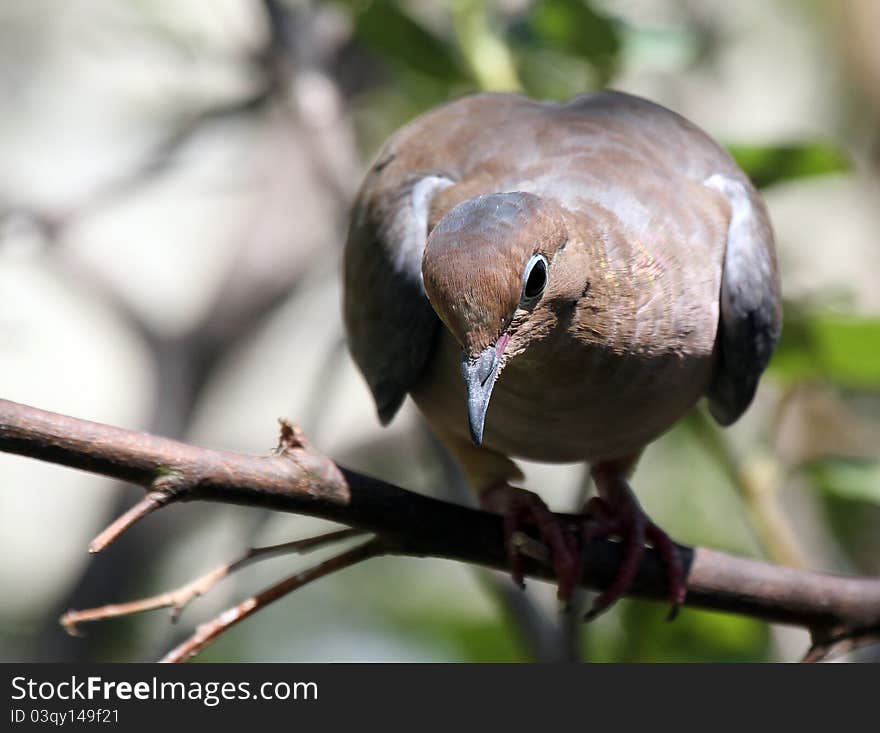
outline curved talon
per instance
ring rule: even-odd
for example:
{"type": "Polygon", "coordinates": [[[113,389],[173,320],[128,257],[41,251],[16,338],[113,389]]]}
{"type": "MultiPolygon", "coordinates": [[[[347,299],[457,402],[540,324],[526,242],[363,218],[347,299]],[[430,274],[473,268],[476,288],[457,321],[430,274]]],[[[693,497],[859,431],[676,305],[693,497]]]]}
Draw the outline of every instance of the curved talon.
{"type": "Polygon", "coordinates": [[[631,517],[608,520],[590,532],[590,539],[619,535],[623,543],[623,559],[612,583],[595,599],[591,608],[584,617],[584,621],[591,621],[612,605],[623,596],[633,582],[644,554],[647,525],[647,519],[642,515],[636,514],[631,517]]]}
{"type": "Polygon", "coordinates": [[[582,535],[586,541],[616,536],[622,540],[623,560],[611,585],[597,597],[592,607],[585,617],[585,621],[593,620],[623,596],[635,578],[647,544],[651,545],[659,555],[667,576],[669,599],[672,606],[666,620],[674,620],[686,596],[686,587],[681,559],[675,545],[666,533],[650,520],[641,508],[627,483],[616,469],[600,468],[594,472],[597,487],[602,495],[590,499],[584,507],[585,522],[582,528],[582,535]]]}
{"type": "Polygon", "coordinates": [[[524,575],[522,565],[522,557],[513,540],[514,533],[518,531],[520,522],[520,513],[517,511],[507,513],[503,515],[503,527],[505,546],[507,553],[511,576],[515,584],[522,589],[525,589],[524,575]]]}
{"type": "Polygon", "coordinates": [[[545,503],[534,493],[502,483],[488,489],[481,494],[480,501],[482,508],[502,514],[504,537],[512,578],[521,588],[525,587],[523,576],[522,557],[513,539],[515,533],[519,531],[524,523],[533,525],[550,551],[553,566],[558,579],[557,596],[562,603],[567,605],[581,577],[581,563],[578,543],[566,524],[551,512],[545,503]]]}
{"type": "Polygon", "coordinates": [[[654,523],[649,523],[646,530],[647,540],[658,553],[666,571],[669,596],[671,607],[666,620],[671,621],[675,619],[685,599],[687,591],[681,559],[675,545],[667,534],[654,523]]]}
{"type": "MultiPolygon", "coordinates": [[[[675,545],[665,532],[650,520],[641,508],[625,481],[615,474],[604,474],[597,484],[604,495],[591,498],[585,506],[581,536],[586,541],[618,536],[622,542],[623,558],[614,580],[596,599],[583,620],[590,621],[606,610],[624,595],[636,577],[647,545],[651,545],[657,552],[666,571],[671,607],[667,620],[674,619],[685,598],[686,588],[681,560],[675,545]]],[[[482,508],[502,514],[505,545],[512,578],[520,587],[524,588],[523,561],[514,538],[525,523],[533,525],[548,548],[558,580],[557,596],[566,606],[580,580],[582,569],[579,544],[565,523],[552,513],[544,502],[534,493],[502,483],[482,492],[481,501],[482,508]]]]}

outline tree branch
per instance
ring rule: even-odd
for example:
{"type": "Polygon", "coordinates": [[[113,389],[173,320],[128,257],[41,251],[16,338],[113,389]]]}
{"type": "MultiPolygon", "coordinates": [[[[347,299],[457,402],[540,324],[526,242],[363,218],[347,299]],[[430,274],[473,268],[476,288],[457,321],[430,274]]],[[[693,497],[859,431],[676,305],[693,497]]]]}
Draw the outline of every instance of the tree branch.
{"type": "MultiPolygon", "coordinates": [[[[293,426],[283,422],[277,451],[268,456],[254,456],[197,447],[168,439],[59,415],[0,399],[0,450],[125,480],[153,491],[157,480],[174,476],[174,501],[204,500],[252,506],[319,517],[379,535],[383,553],[443,557],[500,569],[507,568],[499,516],[423,496],[341,467],[313,449],[293,426]]],[[[689,588],[686,605],[735,613],[773,622],[801,626],[811,631],[814,639],[814,658],[844,645],[853,646],[880,634],[880,579],[829,575],[782,567],[706,549],[678,545],[689,588]]],[[[604,589],[613,579],[621,554],[618,544],[610,541],[593,541],[585,544],[583,586],[604,589]]],[[[650,599],[665,599],[665,576],[657,555],[648,551],[629,594],[650,599]]],[[[552,568],[539,560],[527,556],[523,562],[528,576],[552,581],[552,568]]],[[[578,516],[559,515],[576,525],[578,516]]]]}

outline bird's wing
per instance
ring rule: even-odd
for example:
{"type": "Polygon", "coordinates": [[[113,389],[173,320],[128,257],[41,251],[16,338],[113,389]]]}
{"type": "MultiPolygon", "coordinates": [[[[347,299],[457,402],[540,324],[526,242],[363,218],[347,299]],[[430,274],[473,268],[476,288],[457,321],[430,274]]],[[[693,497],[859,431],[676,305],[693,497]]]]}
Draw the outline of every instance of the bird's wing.
{"type": "Polygon", "coordinates": [[[764,205],[756,191],[744,180],[717,174],[707,178],[704,184],[717,190],[728,200],[730,212],[722,275],[719,328],[717,338],[718,360],[708,392],[710,412],[721,425],[728,425],[737,420],[752,401],[760,376],[767,364],[779,338],[782,323],[780,284],[774,251],[772,231],[764,205]]]}
{"type": "Polygon", "coordinates": [[[454,182],[442,174],[412,173],[403,176],[387,175],[381,158],[367,177],[353,211],[344,260],[344,313],[350,350],[374,397],[381,422],[385,425],[393,418],[411,387],[418,381],[430,356],[440,322],[426,298],[422,281],[421,266],[428,230],[428,216],[433,196],[454,182]]]}
{"type": "Polygon", "coordinates": [[[536,107],[536,103],[514,95],[478,94],[441,106],[410,122],[387,142],[364,181],[354,207],[344,261],[344,313],[350,349],[373,394],[381,422],[386,423],[394,416],[409,389],[417,383],[430,357],[440,323],[426,297],[422,282],[421,265],[428,232],[441,216],[463,199],[494,189],[496,181],[472,164],[475,153],[498,144],[492,132],[519,107],[536,107]]]}

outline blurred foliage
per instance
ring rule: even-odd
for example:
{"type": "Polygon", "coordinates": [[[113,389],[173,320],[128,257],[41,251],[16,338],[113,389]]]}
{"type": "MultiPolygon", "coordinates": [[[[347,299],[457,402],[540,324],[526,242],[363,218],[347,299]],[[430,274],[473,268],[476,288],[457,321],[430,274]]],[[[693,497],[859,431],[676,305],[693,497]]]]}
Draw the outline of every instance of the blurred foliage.
{"type": "MultiPolygon", "coordinates": [[[[524,23],[531,32],[524,38],[529,48],[547,49],[587,61],[597,71],[596,85],[601,87],[609,84],[617,69],[622,48],[622,40],[617,23],[582,0],[549,0],[531,5],[524,23]]],[[[533,88],[528,91],[544,96],[539,88],[533,88]]]]}
{"type": "Polygon", "coordinates": [[[845,460],[837,458],[809,463],[805,468],[815,487],[822,491],[843,499],[865,501],[880,504],[880,462],[868,461],[845,460]]]}
{"type": "Polygon", "coordinates": [[[453,26],[459,47],[467,61],[474,82],[479,89],[490,91],[518,91],[521,85],[514,67],[514,62],[508,45],[495,29],[496,19],[489,6],[482,0],[453,0],[449,3],[452,14],[453,26]]]}
{"type": "Polygon", "coordinates": [[[446,3],[449,13],[448,22],[429,26],[412,12],[409,4],[385,0],[345,3],[352,13],[355,38],[376,55],[394,83],[367,89],[355,103],[360,112],[359,129],[364,150],[373,151],[382,143],[389,132],[430,107],[464,93],[485,90],[519,90],[539,99],[564,99],[608,84],[619,66],[623,49],[621,24],[582,0],[556,0],[525,4],[519,12],[504,13],[496,4],[479,0],[450,0],[446,3]]]}
{"type": "Polygon", "coordinates": [[[448,93],[453,87],[467,82],[468,78],[457,49],[445,38],[435,35],[404,11],[397,3],[390,0],[374,0],[365,5],[355,4],[354,38],[383,59],[396,74],[404,76],[413,73],[425,76],[433,80],[448,93]]]}
{"type": "MultiPolygon", "coordinates": [[[[768,375],[778,383],[792,389],[813,384],[822,389],[831,388],[838,399],[859,402],[859,395],[880,394],[880,319],[815,309],[806,304],[790,303],[786,309],[785,324],[780,344],[768,368],[768,375]]],[[[801,466],[795,466],[824,500],[830,518],[864,513],[866,504],[880,505],[880,446],[876,446],[874,457],[854,458],[830,454],[813,459],[801,466]]],[[[849,546],[859,565],[869,572],[878,566],[864,561],[871,555],[864,549],[870,545],[880,549],[880,543],[851,542],[856,525],[852,519],[843,523],[830,523],[835,535],[844,546],[849,546]]],[[[864,430],[858,425],[845,423],[833,427],[844,433],[836,438],[843,444],[857,440],[856,435],[864,430]]],[[[880,422],[875,418],[867,424],[878,426],[880,422]]],[[[826,428],[817,425],[813,430],[818,433],[826,428]]],[[[869,523],[874,534],[877,526],[869,523]]]]}
{"type": "Polygon", "coordinates": [[[584,634],[584,656],[592,661],[603,662],[730,662],[766,661],[769,655],[769,636],[766,624],[733,615],[684,608],[673,623],[666,621],[662,610],[654,603],[627,599],[621,602],[614,618],[588,626],[584,634]]]}
{"type": "MultiPolygon", "coordinates": [[[[859,316],[816,307],[811,304],[788,302],[784,308],[785,320],[781,339],[766,373],[788,387],[813,382],[833,386],[838,389],[880,392],[880,318],[859,316]]],[[[783,145],[727,145],[729,152],[757,186],[762,188],[810,177],[849,172],[853,161],[830,140],[783,145]]],[[[804,467],[806,476],[816,490],[839,501],[880,503],[880,445],[877,460],[849,460],[833,457],[812,461],[804,467]]]]}
{"type": "Polygon", "coordinates": [[[813,311],[791,304],[785,311],[785,322],[782,338],[768,370],[775,378],[787,383],[821,378],[838,386],[880,391],[880,318],[868,318],[813,311]]]}
{"type": "MultiPolygon", "coordinates": [[[[684,609],[674,623],[665,621],[665,608],[655,603],[627,599],[621,602],[614,612],[600,621],[585,627],[582,637],[584,658],[597,662],[652,662],[717,661],[730,662],[763,661],[769,658],[769,635],[766,625],[758,621],[722,613],[684,609]]],[[[529,651],[521,642],[515,626],[501,618],[497,620],[439,613],[397,613],[389,609],[396,628],[417,639],[436,642],[439,634],[445,644],[457,650],[463,662],[514,662],[529,661],[529,651]]]]}
{"type": "Polygon", "coordinates": [[[851,167],[851,162],[842,150],[832,142],[828,140],[776,145],[746,145],[738,144],[728,145],[728,150],[757,187],[763,188],[780,183],[813,176],[847,172],[851,167]]]}
{"type": "Polygon", "coordinates": [[[880,502],[866,502],[849,497],[845,498],[835,493],[822,493],[823,508],[831,532],[849,560],[862,572],[870,574],[880,574],[880,532],[876,531],[880,523],[880,502]]]}
{"type": "Polygon", "coordinates": [[[445,646],[455,649],[462,662],[520,662],[529,661],[529,653],[520,640],[516,629],[500,615],[497,619],[445,613],[396,613],[390,611],[396,629],[400,629],[413,638],[428,643],[436,643],[440,637],[445,646]]]}

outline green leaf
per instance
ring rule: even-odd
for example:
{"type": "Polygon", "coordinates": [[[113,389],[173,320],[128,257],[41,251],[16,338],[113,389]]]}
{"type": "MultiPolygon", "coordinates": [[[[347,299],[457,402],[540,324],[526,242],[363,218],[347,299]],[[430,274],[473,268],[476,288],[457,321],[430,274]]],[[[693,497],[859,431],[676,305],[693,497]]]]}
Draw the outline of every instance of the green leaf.
{"type": "Polygon", "coordinates": [[[876,531],[880,523],[880,502],[855,500],[828,491],[819,493],[822,500],[822,509],[829,528],[838,546],[845,551],[853,564],[854,568],[863,573],[875,574],[880,573],[878,562],[880,555],[880,532],[876,531]]]}
{"type": "Polygon", "coordinates": [[[837,459],[831,459],[813,463],[805,468],[815,486],[825,493],[845,499],[865,501],[880,504],[880,461],[864,461],[837,459]]]}
{"type": "Polygon", "coordinates": [[[354,15],[355,37],[376,54],[381,57],[396,71],[414,71],[452,85],[466,80],[467,76],[462,67],[453,43],[430,32],[403,11],[398,4],[389,0],[374,0],[354,15]]]}
{"type": "Polygon", "coordinates": [[[727,149],[757,187],[763,188],[779,183],[807,177],[850,171],[851,162],[847,155],[834,143],[826,140],[818,140],[784,145],[728,145],[727,149]]]}
{"type": "Polygon", "coordinates": [[[753,619],[722,613],[683,608],[675,622],[665,622],[665,608],[659,603],[624,599],[608,614],[585,628],[585,656],[592,661],[601,662],[743,662],[768,661],[770,657],[770,638],[767,625],[753,619]]]}
{"type": "Polygon", "coordinates": [[[515,67],[514,58],[505,38],[499,35],[495,29],[497,24],[489,3],[484,0],[454,0],[449,3],[452,13],[453,22],[459,47],[470,68],[471,74],[481,89],[495,91],[520,91],[522,87],[515,67]]]}
{"type": "Polygon", "coordinates": [[[700,63],[701,55],[706,53],[706,43],[702,35],[694,28],[682,26],[637,27],[626,25],[621,30],[623,46],[622,55],[627,68],[649,69],[653,73],[679,73],[700,63]]]}
{"type": "Polygon", "coordinates": [[[583,59],[553,49],[516,46],[514,51],[518,73],[525,91],[534,98],[566,101],[577,95],[594,88],[598,85],[594,67],[583,59]]]}
{"type": "Polygon", "coordinates": [[[451,613],[414,612],[404,613],[391,611],[390,615],[395,625],[395,629],[401,636],[441,644],[445,647],[457,650],[459,662],[520,662],[529,661],[528,652],[514,627],[499,613],[496,618],[483,618],[451,613]]]}
{"type": "Polygon", "coordinates": [[[880,318],[864,318],[832,314],[806,314],[795,310],[787,312],[781,340],[768,371],[776,377],[788,382],[819,378],[826,379],[840,386],[872,390],[880,389],[880,318]]]}
{"type": "Polygon", "coordinates": [[[533,35],[537,46],[563,51],[587,59],[599,74],[599,86],[605,86],[616,71],[622,44],[621,37],[616,24],[611,18],[594,10],[585,0],[548,0],[534,4],[526,22],[533,35]]]}

